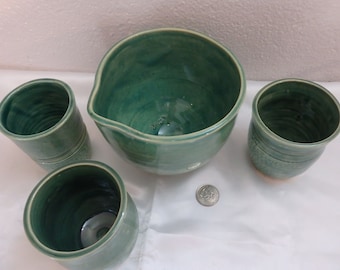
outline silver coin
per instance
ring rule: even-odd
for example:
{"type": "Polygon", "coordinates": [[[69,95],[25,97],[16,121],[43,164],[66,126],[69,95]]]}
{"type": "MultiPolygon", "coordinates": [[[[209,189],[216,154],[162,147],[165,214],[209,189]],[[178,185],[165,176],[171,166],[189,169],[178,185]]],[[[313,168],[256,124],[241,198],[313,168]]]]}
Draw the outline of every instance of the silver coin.
{"type": "Polygon", "coordinates": [[[204,185],[197,189],[196,194],[196,198],[199,203],[204,206],[212,206],[216,204],[218,202],[219,198],[219,192],[217,188],[215,186],[211,185],[204,185]]]}

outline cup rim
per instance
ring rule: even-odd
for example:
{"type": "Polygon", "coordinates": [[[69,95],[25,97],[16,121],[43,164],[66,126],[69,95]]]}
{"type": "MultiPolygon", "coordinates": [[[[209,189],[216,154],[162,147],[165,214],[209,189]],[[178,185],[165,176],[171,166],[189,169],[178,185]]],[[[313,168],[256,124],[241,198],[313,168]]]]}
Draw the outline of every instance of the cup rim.
{"type": "Polygon", "coordinates": [[[340,119],[340,106],[339,102],[336,98],[331,92],[321,85],[315,82],[309,80],[297,78],[286,78],[282,79],[276,80],[269,83],[262,88],[260,90],[255,96],[252,105],[252,112],[253,112],[252,116],[256,121],[256,123],[262,127],[265,131],[269,137],[277,142],[287,146],[292,145],[297,147],[304,148],[312,147],[318,145],[322,145],[330,141],[336,137],[340,131],[340,120],[336,128],[329,136],[321,140],[313,142],[297,142],[286,139],[277,134],[270,129],[263,121],[259,114],[258,107],[258,103],[263,94],[269,90],[274,86],[279,84],[291,82],[297,82],[313,86],[324,93],[329,96],[338,110],[339,118],[340,119]]]}
{"type": "Polygon", "coordinates": [[[38,138],[39,137],[44,137],[49,135],[65,123],[71,116],[70,112],[74,109],[75,105],[75,98],[73,93],[69,85],[62,81],[57,79],[47,78],[41,78],[26,82],[20,85],[6,95],[0,103],[0,130],[9,137],[16,139],[14,140],[26,141],[38,138]],[[25,135],[15,133],[7,129],[3,124],[2,117],[4,109],[6,106],[8,101],[10,101],[12,97],[18,93],[25,91],[27,87],[38,85],[39,84],[51,85],[51,84],[60,86],[67,94],[69,99],[67,108],[64,114],[60,120],[56,124],[52,126],[47,129],[37,133],[25,135]]]}
{"type": "Polygon", "coordinates": [[[131,136],[140,139],[151,142],[164,143],[176,143],[179,141],[185,141],[194,140],[199,137],[216,131],[220,129],[236,117],[244,98],[246,89],[246,83],[244,71],[240,63],[234,54],[227,48],[215,40],[196,31],[186,29],[166,27],[167,28],[159,28],[143,31],[129,36],[119,41],[108,50],[102,59],[98,67],[95,77],[94,85],[89,98],[87,108],[89,114],[93,119],[97,123],[108,128],[114,127],[117,130],[127,133],[131,136]],[[100,87],[103,70],[112,53],[122,46],[128,41],[137,38],[137,37],[158,32],[172,32],[185,33],[199,37],[213,44],[227,54],[233,61],[240,77],[240,91],[237,100],[229,112],[221,119],[212,125],[203,129],[193,132],[184,134],[167,136],[161,136],[145,133],[117,121],[106,118],[96,113],[94,109],[94,102],[99,91],[100,87]]]}
{"type": "Polygon", "coordinates": [[[72,258],[84,256],[96,251],[96,248],[101,246],[111,239],[117,232],[123,222],[123,218],[126,212],[128,200],[128,195],[124,184],[121,178],[117,172],[106,164],[98,161],[89,160],[87,161],[80,161],[74,162],[53,171],[46,175],[32,190],[26,202],[23,218],[24,229],[30,242],[39,250],[50,257],[58,258],[58,260],[67,260],[68,258],[72,258]],[[83,166],[95,167],[108,173],[119,189],[120,199],[120,206],[115,221],[111,227],[103,237],[93,244],[84,248],[72,251],[59,251],[46,246],[38,238],[33,231],[31,224],[31,219],[30,215],[33,202],[41,189],[47,182],[52,181],[55,176],[64,171],[74,168],[83,166]]]}

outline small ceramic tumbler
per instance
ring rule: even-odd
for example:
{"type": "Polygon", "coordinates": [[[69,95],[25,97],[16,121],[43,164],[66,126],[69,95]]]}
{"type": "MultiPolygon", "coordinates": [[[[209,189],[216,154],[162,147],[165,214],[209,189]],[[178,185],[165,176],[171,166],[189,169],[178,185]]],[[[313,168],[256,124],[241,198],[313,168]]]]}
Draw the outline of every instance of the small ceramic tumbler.
{"type": "Polygon", "coordinates": [[[250,157],[256,168],[264,174],[274,178],[283,179],[289,178],[300,174],[312,165],[320,156],[324,150],[326,145],[337,136],[340,130],[339,119],[340,121],[340,107],[338,102],[334,96],[327,90],[323,87],[313,82],[300,79],[283,79],[269,84],[259,91],[253,100],[252,113],[252,118],[249,129],[248,142],[250,157]]]}
{"type": "Polygon", "coordinates": [[[32,191],[27,201],[24,212],[24,228],[30,242],[41,252],[55,260],[68,269],[77,270],[96,270],[113,269],[120,265],[129,255],[135,244],[138,233],[138,214],[134,202],[126,191],[123,181],[113,169],[102,163],[94,161],[80,161],[55,170],[42,179],[32,191]]]}
{"type": "Polygon", "coordinates": [[[53,79],[38,79],[26,83],[16,88],[5,97],[0,104],[0,130],[16,144],[44,169],[51,170],[76,160],[83,160],[90,157],[91,150],[87,131],[75,102],[75,98],[71,89],[68,85],[61,81],[53,79]]]}

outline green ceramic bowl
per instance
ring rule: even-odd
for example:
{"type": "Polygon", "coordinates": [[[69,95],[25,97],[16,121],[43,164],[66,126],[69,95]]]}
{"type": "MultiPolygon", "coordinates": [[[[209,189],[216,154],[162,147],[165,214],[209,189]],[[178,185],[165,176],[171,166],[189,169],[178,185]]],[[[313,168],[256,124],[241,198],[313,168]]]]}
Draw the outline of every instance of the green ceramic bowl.
{"type": "Polygon", "coordinates": [[[119,176],[113,169],[102,163],[93,161],[85,161],[70,164],[52,172],[39,182],[30,195],[27,201],[24,213],[24,226],[26,234],[33,245],[41,252],[52,258],[69,269],[80,270],[111,269],[124,261],[133,249],[138,233],[138,214],[134,202],[126,191],[123,182],[119,176]]]}
{"type": "Polygon", "coordinates": [[[148,171],[159,174],[174,174],[187,172],[197,168],[208,162],[221,148],[230,134],[245,93],[245,76],[239,63],[231,52],[213,40],[198,33],[179,29],[157,29],[144,32],[131,36],[112,47],[102,60],[98,68],[93,89],[88,104],[88,111],[109,143],[125,159],[148,171]]]}

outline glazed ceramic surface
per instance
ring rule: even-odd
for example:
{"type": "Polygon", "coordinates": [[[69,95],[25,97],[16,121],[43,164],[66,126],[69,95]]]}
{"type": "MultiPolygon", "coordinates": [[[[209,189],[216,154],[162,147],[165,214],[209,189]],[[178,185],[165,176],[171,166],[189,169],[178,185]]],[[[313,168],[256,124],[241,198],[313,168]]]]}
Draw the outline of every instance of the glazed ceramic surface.
{"type": "Polygon", "coordinates": [[[287,178],[298,175],[303,172],[309,167],[319,158],[327,144],[339,134],[340,105],[334,96],[327,90],[323,87],[315,83],[309,81],[298,79],[286,79],[284,80],[276,81],[264,87],[254,98],[252,119],[249,130],[248,144],[250,156],[254,164],[259,170],[265,174],[275,178],[287,178]]]}
{"type": "Polygon", "coordinates": [[[73,163],[52,172],[48,175],[34,188],[27,201],[24,213],[24,227],[27,235],[32,244],[41,252],[54,259],[64,266],[69,269],[94,270],[110,269],[120,264],[127,258],[134,246],[138,232],[138,214],[134,202],[126,191],[123,182],[119,176],[113,169],[102,163],[93,161],[73,163]]]}
{"type": "Polygon", "coordinates": [[[4,98],[0,105],[0,130],[15,143],[34,160],[45,169],[51,170],[76,160],[89,158],[91,152],[88,135],[84,124],[75,102],[74,94],[68,85],[61,81],[53,79],[39,79],[24,84],[15,89],[4,98]]]}
{"type": "Polygon", "coordinates": [[[211,159],[224,144],[232,129],[245,92],[245,78],[240,65],[235,57],[226,49],[215,41],[194,32],[178,29],[157,29],[131,36],[112,47],[105,56],[100,64],[96,75],[95,84],[88,103],[88,111],[109,143],[123,158],[148,171],[160,174],[175,174],[190,171],[203,165],[211,159]]]}

